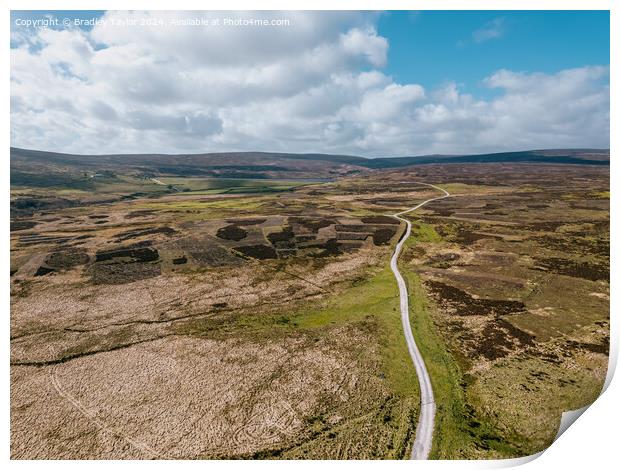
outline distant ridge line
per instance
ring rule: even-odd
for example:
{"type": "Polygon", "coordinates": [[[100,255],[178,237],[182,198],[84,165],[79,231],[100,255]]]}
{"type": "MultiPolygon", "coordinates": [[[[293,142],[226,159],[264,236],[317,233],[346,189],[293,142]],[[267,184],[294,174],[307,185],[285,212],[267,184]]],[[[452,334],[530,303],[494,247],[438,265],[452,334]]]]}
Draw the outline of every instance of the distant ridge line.
{"type": "Polygon", "coordinates": [[[11,168],[24,164],[31,163],[86,167],[111,165],[125,168],[130,167],[143,169],[158,168],[169,171],[174,167],[185,169],[188,173],[206,168],[214,168],[224,162],[229,167],[245,167],[268,171],[264,166],[268,163],[275,172],[280,165],[291,171],[297,171],[296,167],[312,164],[316,170],[320,162],[329,162],[332,167],[354,167],[360,170],[387,169],[426,164],[518,163],[551,164],[568,164],[606,166],[610,165],[609,149],[548,149],[478,154],[409,156],[397,157],[380,157],[374,158],[346,155],[314,153],[254,152],[227,152],[188,154],[155,154],[151,153],[137,154],[116,154],[84,155],[32,150],[11,147],[11,168]]]}

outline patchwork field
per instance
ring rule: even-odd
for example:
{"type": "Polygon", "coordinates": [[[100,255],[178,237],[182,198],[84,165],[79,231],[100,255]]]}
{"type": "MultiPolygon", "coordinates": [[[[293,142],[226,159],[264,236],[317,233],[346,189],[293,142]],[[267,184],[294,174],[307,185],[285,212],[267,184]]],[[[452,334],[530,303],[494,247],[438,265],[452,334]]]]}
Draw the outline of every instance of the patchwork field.
{"type": "Polygon", "coordinates": [[[414,230],[399,263],[409,286],[412,326],[430,372],[438,406],[432,458],[503,458],[530,454],[546,447],[555,434],[562,411],[581,407],[597,398],[605,376],[609,344],[609,166],[452,163],[347,173],[333,178],[272,179],[159,174],[137,176],[95,175],[93,186],[80,189],[57,182],[13,183],[11,199],[11,450],[12,459],[219,458],[407,458],[412,444],[419,410],[418,384],[402,332],[397,285],[389,268],[389,257],[405,226],[389,216],[437,195],[437,191],[415,182],[436,183],[453,195],[408,215],[414,230]]]}

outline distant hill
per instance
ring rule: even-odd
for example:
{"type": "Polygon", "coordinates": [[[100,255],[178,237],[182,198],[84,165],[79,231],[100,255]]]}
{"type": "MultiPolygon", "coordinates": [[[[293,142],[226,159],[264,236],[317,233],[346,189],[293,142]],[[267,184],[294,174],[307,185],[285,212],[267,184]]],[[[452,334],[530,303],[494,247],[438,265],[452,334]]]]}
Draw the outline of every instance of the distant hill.
{"type": "Polygon", "coordinates": [[[565,164],[609,165],[610,154],[608,149],[558,149],[556,150],[538,150],[482,154],[460,155],[438,155],[411,157],[369,159],[365,166],[369,168],[392,168],[422,164],[445,163],[532,163],[565,164]]]}
{"type": "Polygon", "coordinates": [[[162,154],[76,155],[11,148],[11,173],[31,173],[44,171],[56,173],[74,173],[109,171],[120,173],[142,174],[148,176],[194,176],[230,178],[330,178],[367,171],[363,164],[367,162],[366,158],[336,155],[267,153],[259,152],[242,152],[168,155],[162,154]]]}
{"type": "Polygon", "coordinates": [[[239,152],[171,155],[157,154],[78,155],[12,148],[10,149],[11,165],[11,184],[42,186],[50,184],[62,184],[75,178],[83,178],[85,174],[92,175],[109,173],[145,177],[170,176],[183,176],[229,178],[279,178],[283,179],[328,178],[364,173],[379,169],[388,169],[423,164],[476,163],[539,163],[597,165],[609,165],[609,150],[587,149],[534,150],[528,151],[465,155],[435,155],[381,158],[366,158],[346,155],[251,152],[239,152]]]}

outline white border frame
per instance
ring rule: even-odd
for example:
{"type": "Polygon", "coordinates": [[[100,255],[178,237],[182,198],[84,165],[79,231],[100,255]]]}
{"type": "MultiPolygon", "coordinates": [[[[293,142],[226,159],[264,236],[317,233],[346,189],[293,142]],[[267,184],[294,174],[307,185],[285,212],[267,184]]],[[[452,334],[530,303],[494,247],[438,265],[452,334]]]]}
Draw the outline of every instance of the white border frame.
{"type": "MultiPolygon", "coordinates": [[[[5,236],[5,248],[0,253],[3,267],[1,292],[5,315],[2,324],[2,394],[5,400],[0,412],[2,417],[1,447],[3,460],[13,467],[81,467],[85,465],[102,468],[112,465],[127,468],[135,465],[163,468],[169,465],[191,467],[207,465],[219,468],[240,468],[251,464],[254,468],[281,467],[291,463],[279,461],[211,461],[207,463],[196,461],[153,462],[145,461],[9,461],[10,453],[9,326],[9,212],[10,180],[9,159],[10,131],[9,122],[10,92],[10,57],[8,45],[10,38],[10,10],[87,10],[126,9],[149,10],[417,10],[610,10],[611,42],[610,72],[611,80],[611,102],[610,129],[614,129],[618,121],[618,93],[614,83],[617,76],[620,15],[619,3],[608,0],[472,0],[465,2],[461,0],[358,0],[353,3],[342,0],[263,0],[259,3],[251,0],[223,0],[207,2],[196,0],[176,0],[154,4],[153,0],[54,0],[7,0],[0,8],[0,24],[4,25],[3,36],[5,46],[0,53],[3,71],[4,91],[1,98],[4,111],[1,149],[3,169],[0,180],[5,197],[1,221],[5,236]]],[[[319,461],[318,465],[325,466],[337,465],[341,468],[412,466],[419,468],[492,468],[507,467],[529,462],[528,469],[546,469],[550,466],[582,469],[586,466],[611,468],[610,462],[618,462],[617,422],[620,417],[620,386],[617,379],[611,382],[618,358],[618,298],[612,289],[610,305],[612,334],[609,367],[604,394],[547,450],[535,457],[503,461],[357,461],[319,461]]],[[[612,150],[611,176],[610,187],[614,189],[611,199],[611,286],[615,286],[618,275],[613,260],[617,259],[616,232],[618,216],[618,207],[615,190],[619,188],[613,155],[617,138],[612,130],[609,143],[612,150]]],[[[306,468],[316,466],[318,462],[304,461],[293,463],[306,468]]]]}

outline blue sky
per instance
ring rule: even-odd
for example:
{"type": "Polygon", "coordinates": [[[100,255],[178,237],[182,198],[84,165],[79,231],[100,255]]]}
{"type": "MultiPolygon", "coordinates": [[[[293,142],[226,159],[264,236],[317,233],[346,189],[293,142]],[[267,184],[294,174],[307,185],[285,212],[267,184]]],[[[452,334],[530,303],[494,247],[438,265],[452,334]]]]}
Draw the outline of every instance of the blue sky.
{"type": "Polygon", "coordinates": [[[419,12],[388,12],[380,17],[378,32],[390,40],[386,72],[392,74],[398,82],[414,81],[428,87],[444,81],[455,80],[469,93],[489,93],[489,89],[481,84],[482,79],[499,69],[508,69],[516,71],[554,73],[564,69],[579,67],[586,65],[609,65],[610,49],[609,11],[423,11],[419,12]],[[497,37],[476,37],[474,33],[491,29],[497,31],[497,37]]]}
{"type": "Polygon", "coordinates": [[[233,12],[13,11],[11,21],[11,135],[13,145],[48,150],[99,153],[141,151],[172,152],[250,150],[346,153],[373,156],[476,152],[567,147],[609,147],[609,13],[605,11],[405,11],[374,12],[233,12]],[[114,20],[162,18],[166,21],[204,16],[212,17],[289,19],[289,27],[173,27],[141,29],[113,26],[114,20]],[[109,24],[92,28],[28,28],[15,25],[16,19],[40,19],[51,15],[58,18],[101,18],[109,24]]]}

